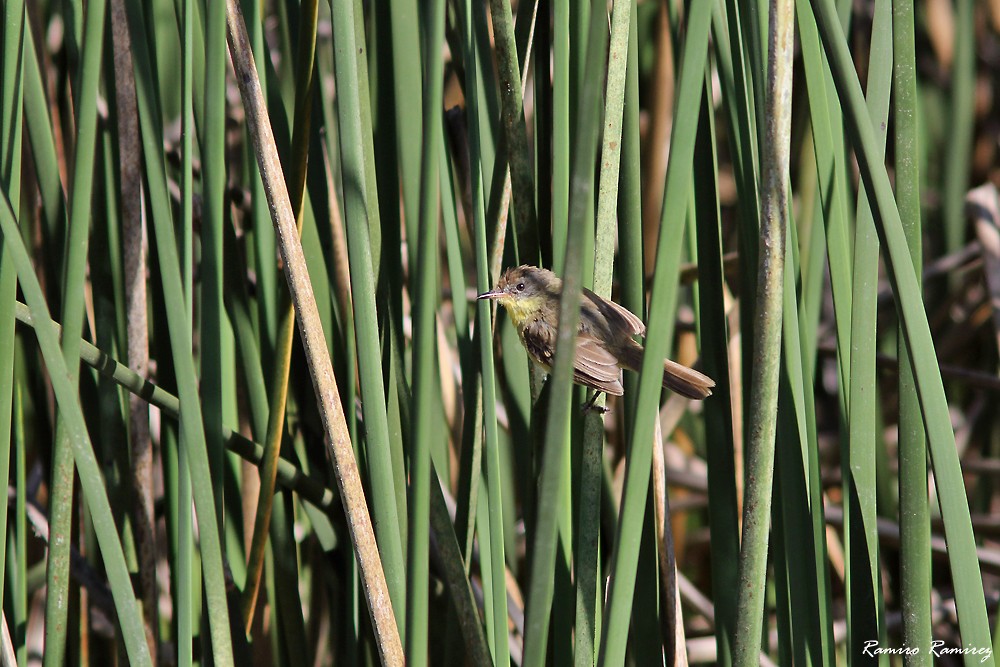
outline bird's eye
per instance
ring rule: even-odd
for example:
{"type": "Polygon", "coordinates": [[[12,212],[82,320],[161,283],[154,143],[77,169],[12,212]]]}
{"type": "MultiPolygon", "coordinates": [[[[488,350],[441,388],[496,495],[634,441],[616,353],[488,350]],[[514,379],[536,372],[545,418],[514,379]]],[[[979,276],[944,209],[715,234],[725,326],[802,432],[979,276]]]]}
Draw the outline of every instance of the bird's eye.
{"type": "Polygon", "coordinates": [[[525,284],[522,282],[517,284],[516,288],[519,292],[523,292],[525,288],[525,284]]]}

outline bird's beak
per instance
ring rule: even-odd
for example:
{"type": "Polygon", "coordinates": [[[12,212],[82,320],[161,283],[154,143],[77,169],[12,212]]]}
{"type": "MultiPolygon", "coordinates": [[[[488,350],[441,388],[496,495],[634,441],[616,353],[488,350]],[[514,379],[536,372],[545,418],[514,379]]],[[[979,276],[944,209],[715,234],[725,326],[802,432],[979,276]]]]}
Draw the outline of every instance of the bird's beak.
{"type": "Polygon", "coordinates": [[[501,298],[504,294],[504,292],[499,290],[491,290],[493,291],[486,292],[477,296],[477,300],[492,299],[501,298]]]}

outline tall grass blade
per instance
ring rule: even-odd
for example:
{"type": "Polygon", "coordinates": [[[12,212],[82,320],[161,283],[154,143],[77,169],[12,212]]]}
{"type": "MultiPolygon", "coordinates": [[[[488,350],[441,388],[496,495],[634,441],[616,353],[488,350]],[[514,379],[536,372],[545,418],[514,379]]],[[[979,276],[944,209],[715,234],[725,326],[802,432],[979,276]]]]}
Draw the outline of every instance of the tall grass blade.
{"type": "Polygon", "coordinates": [[[736,573],[730,565],[738,559],[739,546],[733,416],[729,372],[729,329],[726,317],[721,228],[719,209],[714,121],[710,109],[710,91],[706,85],[695,150],[695,193],[697,210],[697,255],[699,270],[699,315],[704,371],[717,382],[712,399],[705,403],[705,414],[709,493],[708,504],[712,560],[716,646],[718,661],[724,665],[731,660],[736,608],[736,573]]]}
{"type": "Polygon", "coordinates": [[[24,366],[22,362],[15,370],[16,383],[13,401],[13,424],[14,472],[13,476],[14,486],[17,491],[15,496],[13,530],[12,539],[7,543],[6,562],[13,563],[13,569],[5,569],[5,574],[12,572],[10,590],[11,606],[11,619],[10,626],[14,628],[12,639],[18,664],[27,664],[28,648],[26,643],[28,611],[28,576],[26,510],[27,503],[25,415],[22,389],[25,385],[24,378],[24,366]]]}
{"type": "MultiPolygon", "coordinates": [[[[594,402],[595,409],[585,414],[582,447],[580,452],[577,548],[574,555],[574,581],[576,589],[575,665],[593,665],[599,643],[597,618],[600,596],[600,501],[604,436],[604,395],[594,402]]],[[[619,185],[620,179],[626,81],[629,53],[632,0],[622,0],[614,4],[611,19],[611,32],[608,50],[608,65],[598,191],[596,244],[593,291],[599,295],[610,300],[611,295],[619,185]]]]}
{"type": "MultiPolygon", "coordinates": [[[[71,178],[69,217],[63,266],[61,315],[64,326],[71,333],[61,342],[70,385],[75,389],[79,382],[79,332],[83,330],[84,312],[84,288],[88,250],[97,136],[97,103],[107,4],[102,0],[88,4],[84,20],[88,41],[84,44],[78,75],[75,150],[71,178]]],[[[62,664],[66,654],[70,604],[69,570],[73,528],[74,506],[73,498],[74,478],[73,455],[64,419],[61,415],[57,424],[50,479],[52,491],[49,520],[50,547],[47,561],[45,622],[46,666],[62,664]]]]}
{"type": "Polygon", "coordinates": [[[964,213],[964,196],[970,186],[975,115],[976,58],[975,53],[976,38],[974,3],[968,0],[959,0],[955,5],[954,29],[954,50],[949,95],[950,103],[948,128],[945,140],[945,161],[943,173],[942,209],[942,221],[945,253],[954,253],[962,247],[966,236],[966,223],[964,213]]]}
{"type": "Polygon", "coordinates": [[[395,168],[398,172],[398,186],[385,203],[398,207],[399,188],[401,187],[403,213],[406,229],[409,266],[415,267],[417,245],[420,198],[421,135],[423,128],[422,58],[429,55],[422,51],[420,3],[415,0],[391,0],[390,3],[378,3],[387,10],[384,17],[391,33],[379,35],[386,44],[391,44],[391,63],[386,64],[387,75],[391,73],[392,99],[379,99],[387,108],[392,101],[391,111],[394,115],[395,149],[397,156],[395,168]]]}
{"type": "Polygon", "coordinates": [[[181,417],[181,442],[189,461],[193,492],[200,530],[200,542],[212,649],[215,659],[221,664],[233,663],[220,539],[222,535],[215,511],[215,491],[209,478],[208,456],[193,357],[190,326],[191,318],[184,298],[170,203],[167,194],[167,181],[162,150],[162,135],[153,67],[147,47],[144,18],[140,7],[128,2],[129,26],[133,39],[133,55],[136,72],[136,95],[156,244],[161,282],[168,322],[170,347],[176,372],[180,398],[186,408],[181,417]]]}
{"type": "MultiPolygon", "coordinates": [[[[344,178],[344,208],[350,259],[362,402],[368,442],[388,442],[388,432],[375,309],[375,290],[365,184],[358,96],[357,66],[354,29],[354,8],[352,3],[334,3],[334,45],[337,80],[341,160],[344,178]]],[[[401,636],[405,625],[405,563],[399,526],[400,517],[393,475],[393,465],[388,448],[375,446],[366,448],[376,527],[388,585],[401,636]]]]}
{"type": "MultiPolygon", "coordinates": [[[[576,152],[573,159],[569,214],[570,226],[565,253],[562,296],[560,300],[559,325],[554,366],[549,383],[548,411],[545,430],[545,444],[539,476],[539,489],[530,582],[526,613],[524,664],[530,666],[543,664],[548,641],[550,612],[553,600],[554,582],[551,573],[555,570],[558,542],[559,505],[565,492],[563,471],[568,469],[569,420],[573,353],[580,314],[579,306],[584,239],[588,222],[587,209],[592,206],[593,162],[596,156],[600,115],[601,79],[592,76],[585,84],[577,129],[576,152]]],[[[590,71],[602,71],[607,56],[606,7],[602,2],[593,2],[587,49],[587,66],[590,71]]]]}
{"type": "Polygon", "coordinates": [[[839,105],[831,103],[833,83],[819,37],[815,20],[805,0],[797,0],[796,8],[805,70],[817,170],[818,188],[823,212],[832,297],[835,313],[837,356],[842,423],[846,428],[850,364],[850,323],[852,307],[851,280],[853,261],[849,248],[849,214],[847,210],[847,190],[842,115],[839,105]]]}
{"type": "MultiPolygon", "coordinates": [[[[917,649],[911,664],[915,667],[931,665],[931,609],[930,515],[928,494],[926,439],[911,365],[902,332],[898,331],[897,347],[899,362],[899,519],[902,544],[900,550],[900,604],[903,614],[902,644],[917,649]]],[[[921,288],[922,246],[921,188],[919,162],[919,133],[917,121],[917,97],[914,6],[910,3],[894,1],[892,5],[893,17],[893,110],[896,177],[895,181],[896,201],[917,279],[917,287],[921,288]]]]}
{"type": "Polygon", "coordinates": [[[766,577],[768,533],[771,510],[779,378],[786,231],[791,212],[788,198],[791,110],[792,50],[794,43],[794,5],[790,2],[771,2],[769,15],[766,104],[761,155],[761,223],[753,335],[753,350],[745,463],[746,483],[739,568],[734,665],[757,664],[762,621],[764,584],[766,577]]]}
{"type": "Polygon", "coordinates": [[[442,143],[441,101],[443,84],[443,65],[440,45],[444,38],[445,0],[436,0],[425,7],[427,24],[425,51],[420,209],[420,219],[417,254],[417,289],[414,295],[413,386],[410,461],[410,514],[407,585],[407,663],[416,666],[427,664],[428,642],[429,530],[432,421],[435,417],[433,394],[435,385],[436,315],[439,296],[437,286],[438,282],[440,207],[439,153],[442,143]]]}
{"type": "MultiPolygon", "coordinates": [[[[876,409],[878,398],[875,367],[878,265],[878,240],[870,206],[863,186],[858,195],[854,245],[854,268],[851,325],[851,360],[848,414],[849,424],[849,460],[845,469],[850,471],[845,480],[845,536],[848,559],[848,620],[850,628],[850,650],[854,655],[862,654],[865,640],[881,636],[883,629],[878,534],[876,524],[876,444],[877,432],[876,409]]],[[[880,157],[884,157],[892,67],[890,6],[887,1],[876,2],[870,50],[867,104],[871,125],[879,142],[880,157]]]]}
{"type": "MultiPolygon", "coordinates": [[[[257,431],[265,440],[265,456],[261,474],[261,485],[248,564],[248,583],[243,592],[242,601],[243,620],[248,633],[253,616],[270,525],[277,467],[284,427],[292,344],[294,334],[295,314],[286,290],[281,290],[283,306],[276,342],[271,397],[266,411],[268,416],[266,432],[257,431]]],[[[314,64],[318,10],[318,0],[311,0],[300,7],[299,49],[296,55],[297,73],[292,148],[292,164],[288,185],[298,233],[302,234],[305,197],[306,171],[311,121],[314,64]]]]}
{"type": "MultiPolygon", "coordinates": [[[[378,638],[377,647],[384,663],[402,664],[402,648],[385,578],[376,547],[359,474],[346,426],[324,334],[318,322],[316,302],[309,281],[301,245],[298,241],[287,191],[284,187],[269,120],[258,82],[243,20],[238,7],[230,0],[227,14],[230,48],[257,153],[258,162],[269,196],[269,204],[280,241],[290,291],[296,304],[299,326],[323,421],[351,533],[369,604],[369,611],[378,638]]],[[[347,24],[341,27],[339,50],[347,48],[349,63],[342,63],[345,54],[338,55],[338,70],[344,72],[353,68],[354,34],[353,7],[349,7],[346,14],[347,24]]],[[[363,257],[367,259],[367,276],[371,287],[370,250],[365,239],[357,239],[363,257]]],[[[341,130],[353,122],[354,137],[361,134],[356,114],[353,119],[342,118],[341,130]]],[[[377,361],[366,365],[369,375],[380,366],[377,361]]],[[[368,232],[363,215],[354,224],[368,232]]],[[[380,383],[377,387],[379,404],[384,405],[380,383]]],[[[374,317],[368,316],[366,324],[374,325],[374,317]]],[[[373,410],[384,421],[384,408],[380,413],[373,410]]],[[[389,535],[396,534],[394,525],[389,535]]],[[[344,116],[350,115],[342,106],[344,116]]]]}
{"type": "Polygon", "coordinates": [[[935,362],[934,348],[904,233],[885,170],[879,167],[878,152],[870,123],[865,122],[864,102],[856,75],[853,71],[842,34],[832,8],[827,0],[814,0],[812,5],[840,96],[846,104],[848,128],[856,148],[862,178],[874,206],[876,227],[885,250],[883,254],[910,356],[937,483],[938,497],[944,522],[963,644],[982,647],[991,645],[981,578],[968,504],[964,489],[940,371],[935,362]]]}
{"type": "Polygon", "coordinates": [[[496,45],[497,64],[500,82],[501,118],[510,171],[511,194],[516,230],[518,263],[537,264],[539,244],[534,201],[534,191],[532,171],[523,107],[522,76],[517,55],[511,6],[507,0],[490,0],[489,5],[496,45]]]}
{"type": "MultiPolygon", "coordinates": [[[[135,597],[111,510],[102,482],[103,477],[93,452],[81,409],[65,363],[62,357],[55,328],[51,325],[36,330],[36,336],[52,380],[52,387],[64,416],[67,441],[80,474],[80,479],[86,501],[92,509],[93,526],[98,538],[128,657],[134,665],[152,665],[137,601],[135,597]]],[[[21,287],[33,310],[44,321],[51,321],[42,290],[34,273],[31,261],[20,239],[17,222],[5,195],[0,208],[0,226],[7,255],[16,268],[21,287]]]]}
{"type": "Polygon", "coordinates": [[[553,252],[552,267],[558,273],[562,270],[563,254],[560,250],[566,246],[568,227],[569,185],[571,160],[570,139],[570,20],[571,6],[582,9],[584,2],[572,3],[568,0],[553,0],[551,89],[552,93],[551,146],[551,231],[553,252]]]}
{"type": "MultiPolygon", "coordinates": [[[[13,210],[20,209],[21,163],[24,94],[23,71],[25,7],[23,2],[11,2],[7,7],[7,19],[1,31],[0,51],[3,55],[3,64],[0,68],[0,160],[0,188],[5,194],[13,210]]],[[[14,386],[15,320],[9,316],[0,319],[0,483],[10,484],[10,459],[14,433],[14,386]]],[[[0,239],[0,313],[9,313],[13,310],[17,287],[16,269],[5,248],[6,242],[0,239]]],[[[9,494],[0,501],[0,573],[7,573],[9,498],[9,494]]],[[[0,577],[0,601],[4,600],[5,577],[0,577]]],[[[25,492],[15,485],[21,496],[25,492]]],[[[19,563],[13,562],[10,566],[17,568],[19,563]]]]}
{"type": "MultiPolygon", "coordinates": [[[[477,300],[475,325],[479,348],[480,374],[478,385],[482,399],[482,438],[487,499],[486,503],[489,508],[488,539],[494,547],[486,554],[481,552],[491,582],[505,581],[504,509],[500,479],[500,462],[496,407],[496,375],[493,352],[493,329],[490,302],[477,300]]],[[[476,284],[479,294],[493,288],[489,267],[488,247],[485,214],[484,171],[483,149],[481,141],[483,130],[480,125],[481,101],[480,93],[481,79],[479,64],[481,57],[474,27],[476,14],[472,0],[467,0],[462,5],[463,33],[463,52],[466,68],[466,81],[469,163],[469,187],[471,203],[471,222],[475,252],[476,284]]],[[[490,654],[495,665],[507,665],[510,661],[507,639],[508,613],[506,590],[490,592],[488,597],[484,586],[486,618],[491,621],[487,634],[490,639],[490,654]]],[[[470,507],[478,503],[477,494],[470,493],[467,503],[470,507]]],[[[477,466],[470,470],[471,475],[479,477],[480,472],[477,466]]],[[[472,546],[471,531],[466,536],[468,547],[472,546]]],[[[460,532],[465,528],[464,524],[459,525],[460,532]]]]}
{"type": "Polygon", "coordinates": [[[216,491],[215,504],[218,521],[223,522],[223,497],[224,453],[220,436],[224,406],[224,340],[229,334],[223,301],[223,231],[226,200],[226,152],[225,148],[226,98],[226,45],[225,8],[222,2],[206,2],[205,7],[205,77],[203,122],[200,126],[199,138],[203,162],[202,177],[202,193],[201,260],[199,264],[201,276],[200,332],[202,349],[200,368],[202,390],[205,403],[205,433],[212,483],[216,491]]]}
{"type": "MultiPolygon", "coordinates": [[[[671,336],[660,335],[647,338],[638,394],[635,427],[629,442],[619,524],[610,568],[611,579],[606,601],[598,662],[603,665],[622,665],[625,658],[625,643],[620,641],[627,631],[631,610],[641,532],[648,489],[653,441],[653,420],[656,416],[663,371],[662,363],[671,336]]],[[[707,57],[708,35],[712,8],[709,3],[696,3],[689,14],[678,83],[678,98],[670,146],[671,163],[667,173],[663,203],[664,212],[685,210],[691,183],[691,167],[707,57]]],[[[679,262],[680,244],[677,237],[683,230],[682,220],[662,227],[657,248],[656,270],[653,277],[651,305],[648,326],[650,331],[672,331],[673,307],[669,304],[676,289],[672,284],[679,262]]]]}

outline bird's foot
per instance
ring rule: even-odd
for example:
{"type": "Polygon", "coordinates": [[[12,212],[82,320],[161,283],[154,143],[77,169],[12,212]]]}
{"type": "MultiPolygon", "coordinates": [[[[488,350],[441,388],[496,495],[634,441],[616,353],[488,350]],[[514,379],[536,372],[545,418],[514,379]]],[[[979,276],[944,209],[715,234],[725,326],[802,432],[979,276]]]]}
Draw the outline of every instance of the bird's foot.
{"type": "Polygon", "coordinates": [[[600,415],[604,415],[610,412],[609,408],[603,405],[597,405],[596,402],[601,393],[595,391],[593,395],[581,406],[581,413],[585,415],[590,412],[593,411],[600,415]]]}

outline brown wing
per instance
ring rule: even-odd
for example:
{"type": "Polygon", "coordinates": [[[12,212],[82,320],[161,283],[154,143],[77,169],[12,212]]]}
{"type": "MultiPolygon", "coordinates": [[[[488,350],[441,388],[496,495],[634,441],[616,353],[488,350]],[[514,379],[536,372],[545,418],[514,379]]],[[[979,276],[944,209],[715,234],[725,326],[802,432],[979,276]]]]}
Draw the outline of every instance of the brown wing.
{"type": "Polygon", "coordinates": [[[623,387],[621,381],[621,370],[618,365],[616,358],[609,352],[595,339],[586,335],[578,336],[574,361],[574,380],[578,383],[591,388],[614,395],[619,396],[623,394],[623,387]]]}
{"type": "MultiPolygon", "coordinates": [[[[595,338],[585,335],[578,335],[574,360],[574,381],[579,384],[614,395],[622,395],[621,371],[614,356],[600,345],[595,338]]],[[[548,370],[551,370],[556,343],[557,331],[554,327],[539,321],[532,321],[525,325],[521,335],[525,347],[532,359],[548,370]]]]}
{"type": "Polygon", "coordinates": [[[612,301],[605,299],[588,289],[584,288],[583,293],[598,309],[599,311],[612,326],[616,322],[624,325],[630,329],[633,334],[645,336],[646,328],[640,318],[624,307],[612,301]]]}

